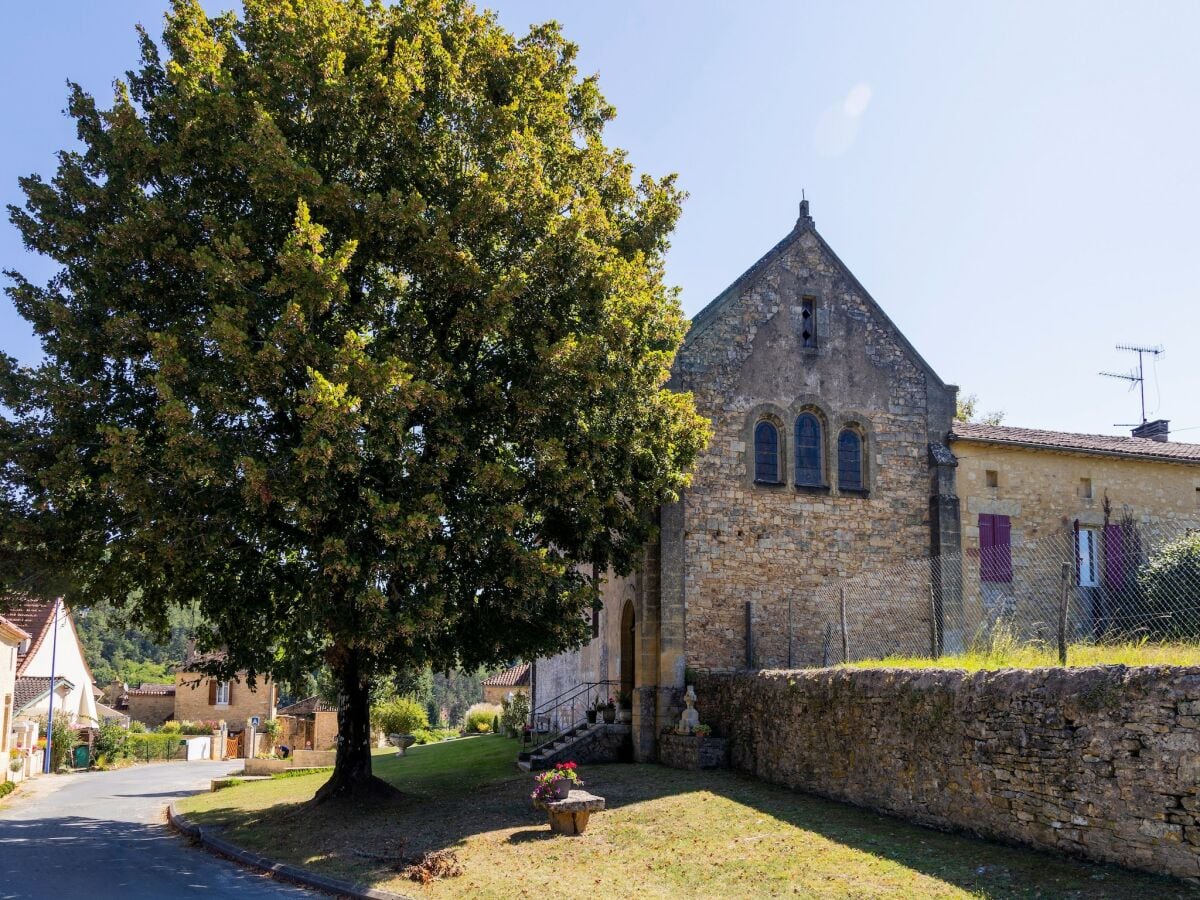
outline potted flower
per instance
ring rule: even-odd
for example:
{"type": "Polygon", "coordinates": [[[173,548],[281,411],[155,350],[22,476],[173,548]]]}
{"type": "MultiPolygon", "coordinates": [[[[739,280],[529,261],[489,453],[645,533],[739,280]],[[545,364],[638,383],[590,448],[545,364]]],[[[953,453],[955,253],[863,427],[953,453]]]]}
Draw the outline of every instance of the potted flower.
{"type": "Polygon", "coordinates": [[[570,790],[576,787],[582,787],[584,783],[578,776],[576,762],[570,761],[556,764],[553,769],[540,773],[535,777],[535,789],[531,796],[536,803],[544,803],[567,799],[570,790]]]}
{"type": "Polygon", "coordinates": [[[707,724],[697,724],[693,730],[693,734],[698,737],[704,738],[705,737],[711,736],[712,732],[711,726],[707,724]]]}
{"type": "Polygon", "coordinates": [[[602,711],[604,723],[611,724],[615,722],[616,718],[616,705],[615,700],[611,697],[609,697],[602,711]]]}
{"type": "Polygon", "coordinates": [[[600,697],[597,696],[592,705],[588,707],[585,713],[587,724],[596,724],[598,716],[604,705],[600,697]]]}
{"type": "Polygon", "coordinates": [[[632,721],[632,690],[623,689],[618,692],[617,698],[618,702],[617,721],[627,723],[632,721]]]}

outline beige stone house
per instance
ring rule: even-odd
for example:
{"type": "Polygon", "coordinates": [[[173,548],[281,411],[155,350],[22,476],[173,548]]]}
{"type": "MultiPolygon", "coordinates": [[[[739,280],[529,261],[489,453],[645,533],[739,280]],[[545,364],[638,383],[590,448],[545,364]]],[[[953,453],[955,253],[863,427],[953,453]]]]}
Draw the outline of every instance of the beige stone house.
{"type": "Polygon", "coordinates": [[[1139,426],[1130,437],[1068,433],[994,425],[955,423],[950,442],[957,461],[957,490],[962,508],[963,598],[966,622],[985,621],[1005,614],[1023,632],[1048,618],[1047,600],[1056,592],[1063,563],[1069,561],[1071,637],[1099,636],[1113,628],[1136,628],[1139,600],[1131,584],[1137,568],[1154,545],[1200,525],[1200,445],[1168,441],[1168,422],[1161,420],[1139,426]]]}
{"type": "Polygon", "coordinates": [[[174,718],[179,721],[225,721],[231,731],[242,731],[251,723],[256,725],[276,717],[278,698],[277,686],[271,680],[260,677],[254,687],[249,686],[244,679],[221,680],[192,669],[186,663],[176,672],[174,706],[174,718]]]}
{"type": "Polygon", "coordinates": [[[32,637],[29,633],[5,618],[0,617],[0,764],[5,764],[4,777],[7,776],[8,752],[11,748],[10,739],[15,712],[14,703],[18,652],[21,646],[32,637]]]}
{"type": "Polygon", "coordinates": [[[530,691],[530,673],[531,667],[529,663],[521,663],[510,667],[483,680],[482,683],[484,702],[499,704],[512,693],[522,692],[528,695],[530,691]]]}

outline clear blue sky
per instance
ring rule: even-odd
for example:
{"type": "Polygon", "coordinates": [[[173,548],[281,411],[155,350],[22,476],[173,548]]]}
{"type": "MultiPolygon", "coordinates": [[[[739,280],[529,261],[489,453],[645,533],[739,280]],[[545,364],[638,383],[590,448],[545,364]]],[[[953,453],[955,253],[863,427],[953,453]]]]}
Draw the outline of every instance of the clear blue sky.
{"type": "MultiPolygon", "coordinates": [[[[580,46],[582,71],[600,73],[603,90],[620,111],[609,140],[628,149],[635,164],[656,175],[674,171],[690,195],[669,257],[669,278],[682,287],[686,312],[694,313],[791,229],[803,187],[819,230],[943,378],[979,395],[983,409],[1005,409],[1008,424],[1105,433],[1139,416],[1136,394],[1096,372],[1129,369],[1133,359],[1112,349],[1117,342],[1163,343],[1168,350],[1147,383],[1149,414],[1171,418],[1179,439],[1200,442],[1200,202],[1200,3],[963,3],[635,2],[494,1],[502,22],[514,30],[554,17],[580,46]]],[[[166,0],[46,0],[7,6],[0,35],[0,118],[0,201],[14,202],[18,174],[52,171],[55,151],[74,141],[72,125],[62,115],[67,77],[107,99],[111,79],[136,61],[135,21],[157,32],[166,0]]],[[[25,362],[36,361],[39,347],[6,300],[0,306],[0,348],[25,362]]],[[[0,227],[0,265],[43,277],[47,264],[27,255],[6,219],[0,227]]]]}

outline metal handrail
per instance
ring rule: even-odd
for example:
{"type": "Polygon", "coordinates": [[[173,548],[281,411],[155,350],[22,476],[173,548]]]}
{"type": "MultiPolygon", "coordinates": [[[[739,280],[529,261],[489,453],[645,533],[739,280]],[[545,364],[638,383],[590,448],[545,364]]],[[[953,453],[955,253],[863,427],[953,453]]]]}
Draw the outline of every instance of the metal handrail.
{"type": "Polygon", "coordinates": [[[599,695],[600,689],[620,685],[615,679],[591,682],[581,682],[535,708],[530,715],[530,730],[524,732],[522,739],[522,753],[534,754],[543,747],[557,739],[560,735],[578,726],[584,719],[586,710],[592,707],[591,695],[594,691],[599,695]],[[565,727],[558,711],[570,709],[565,727]],[[542,720],[545,720],[546,728],[545,732],[538,730],[542,720]],[[539,741],[538,736],[544,733],[546,737],[539,741]]]}

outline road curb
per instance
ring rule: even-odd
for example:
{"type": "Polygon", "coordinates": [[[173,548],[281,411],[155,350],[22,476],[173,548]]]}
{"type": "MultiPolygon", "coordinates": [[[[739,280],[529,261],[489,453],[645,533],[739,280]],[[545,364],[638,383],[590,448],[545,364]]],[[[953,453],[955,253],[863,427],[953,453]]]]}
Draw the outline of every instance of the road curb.
{"type": "Polygon", "coordinates": [[[215,854],[230,858],[239,863],[289,881],[336,895],[362,900],[415,900],[409,896],[324,876],[306,869],[273,860],[246,850],[235,845],[214,834],[212,829],[206,829],[192,822],[177,810],[175,804],[170,803],[167,815],[169,824],[180,833],[199,842],[204,848],[215,854]]]}

